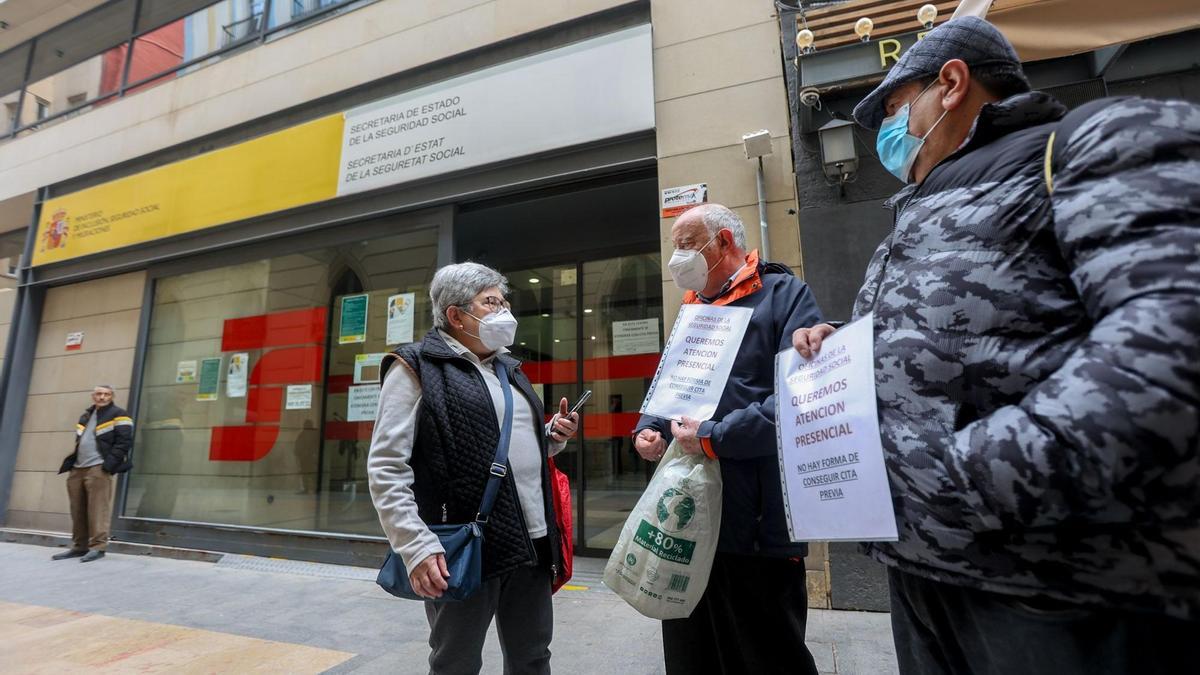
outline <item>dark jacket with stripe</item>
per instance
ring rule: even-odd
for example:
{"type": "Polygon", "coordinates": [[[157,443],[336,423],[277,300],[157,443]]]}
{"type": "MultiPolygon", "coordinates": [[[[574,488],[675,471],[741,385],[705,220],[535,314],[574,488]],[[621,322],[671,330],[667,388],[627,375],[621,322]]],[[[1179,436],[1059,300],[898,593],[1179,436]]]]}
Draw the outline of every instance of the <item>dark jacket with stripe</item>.
{"type": "MultiPolygon", "coordinates": [[[[759,262],[756,250],[725,293],[713,300],[710,304],[753,308],[751,318],[722,396],[711,419],[701,423],[698,436],[706,453],[719,458],[722,477],[722,519],[718,545],[720,552],[777,557],[806,556],[807,544],[791,542],[788,532],[779,469],[775,423],[774,362],[777,352],[792,347],[791,335],[796,329],[821,323],[822,316],[810,289],[781,264],[759,262]]],[[[669,420],[643,415],[634,432],[649,428],[659,431],[669,444],[671,437],[669,420]]],[[[704,302],[695,292],[686,293],[684,304],[704,302]]]]}
{"type": "Polygon", "coordinates": [[[85,430],[90,417],[94,411],[97,416],[95,432],[97,448],[103,460],[102,467],[105,472],[112,474],[127,472],[132,468],[131,454],[133,431],[133,421],[125,410],[114,404],[97,409],[94,405],[85,410],[76,426],[75,450],[62,461],[59,474],[67,472],[74,466],[78,453],[79,442],[85,430]]]}
{"type": "Polygon", "coordinates": [[[896,543],[871,543],[868,551],[884,563],[929,579],[1015,595],[1042,595],[1069,602],[1200,618],[1200,252],[1200,106],[1178,101],[1109,99],[1070,113],[1048,95],[1032,92],[984,106],[964,147],[936,166],[922,184],[904,188],[895,198],[896,228],[872,258],[854,315],[873,313],[879,421],[900,536],[896,543]]]}
{"type": "MultiPolygon", "coordinates": [[[[487,386],[476,366],[449,347],[435,328],[420,342],[402,346],[393,353],[405,362],[397,366],[393,357],[383,360],[381,380],[385,378],[389,367],[410,367],[421,382],[421,397],[410,465],[414,473],[413,490],[421,520],[430,525],[466,523],[476,519],[500,437],[495,407],[487,386]]],[[[487,524],[483,527],[484,543],[482,555],[484,580],[538,562],[519,501],[515,480],[510,471],[506,475],[487,524]]],[[[554,574],[562,573],[562,560],[548,464],[548,442],[544,434],[538,433],[542,461],[542,491],[554,574]]],[[[517,360],[503,353],[495,356],[507,366],[514,396],[513,405],[530,405],[535,421],[544,418],[544,407],[517,360]]]]}

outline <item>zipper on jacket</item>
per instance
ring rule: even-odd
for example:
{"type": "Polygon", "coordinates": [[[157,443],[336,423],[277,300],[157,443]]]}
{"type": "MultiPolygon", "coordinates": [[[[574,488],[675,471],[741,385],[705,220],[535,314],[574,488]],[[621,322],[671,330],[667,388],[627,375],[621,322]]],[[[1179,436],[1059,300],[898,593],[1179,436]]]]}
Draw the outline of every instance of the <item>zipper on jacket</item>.
{"type": "Polygon", "coordinates": [[[889,236],[888,247],[883,260],[880,271],[876,278],[875,291],[872,299],[871,310],[872,314],[876,310],[886,274],[887,268],[890,262],[895,244],[894,238],[898,230],[898,226],[899,220],[904,210],[920,190],[919,186],[907,196],[901,204],[898,204],[893,214],[893,229],[889,236]]]}
{"type": "Polygon", "coordinates": [[[442,520],[443,525],[448,522],[448,513],[447,504],[443,503],[441,506],[442,520]]]}

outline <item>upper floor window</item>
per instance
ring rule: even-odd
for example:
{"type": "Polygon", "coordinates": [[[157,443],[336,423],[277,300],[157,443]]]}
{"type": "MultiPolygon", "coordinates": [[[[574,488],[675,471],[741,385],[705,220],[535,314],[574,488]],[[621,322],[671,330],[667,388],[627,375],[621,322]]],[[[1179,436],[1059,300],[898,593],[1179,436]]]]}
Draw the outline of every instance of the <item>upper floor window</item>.
{"type": "Polygon", "coordinates": [[[113,0],[0,55],[0,101],[10,115],[0,133],[0,138],[35,130],[129,94],[174,79],[236,51],[265,41],[271,33],[292,28],[344,6],[350,8],[367,4],[376,0],[153,0],[113,0]]]}

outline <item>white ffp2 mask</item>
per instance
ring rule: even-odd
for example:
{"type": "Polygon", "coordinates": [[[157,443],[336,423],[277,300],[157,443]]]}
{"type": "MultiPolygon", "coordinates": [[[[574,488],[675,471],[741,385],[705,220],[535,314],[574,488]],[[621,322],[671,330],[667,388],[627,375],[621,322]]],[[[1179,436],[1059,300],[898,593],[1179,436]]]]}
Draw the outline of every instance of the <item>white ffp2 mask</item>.
{"type": "Polygon", "coordinates": [[[509,309],[504,308],[480,318],[468,313],[479,321],[479,334],[475,336],[482,342],[485,348],[494,351],[512,345],[515,340],[518,323],[516,319],[511,313],[509,309]]]}
{"type": "Polygon", "coordinates": [[[698,250],[680,249],[675,250],[668,264],[668,268],[676,285],[680,288],[697,292],[701,291],[706,287],[708,274],[711,268],[707,266],[707,262],[701,253],[704,249],[716,239],[716,235],[698,250]]]}

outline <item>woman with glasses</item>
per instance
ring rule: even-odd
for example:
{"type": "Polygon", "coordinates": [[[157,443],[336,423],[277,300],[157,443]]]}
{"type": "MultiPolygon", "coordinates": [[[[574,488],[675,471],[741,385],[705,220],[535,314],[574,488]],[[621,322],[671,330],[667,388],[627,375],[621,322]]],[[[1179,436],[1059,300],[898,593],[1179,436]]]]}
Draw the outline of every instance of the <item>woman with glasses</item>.
{"type": "Polygon", "coordinates": [[[371,494],[383,528],[395,553],[400,556],[416,593],[435,600],[446,590],[448,574],[442,546],[429,525],[465,523],[476,519],[507,414],[505,388],[513,401],[507,467],[496,502],[483,529],[482,586],[464,602],[425,602],[431,633],[430,673],[478,673],[482,666],[481,650],[491,621],[495,616],[507,673],[548,673],[553,620],[551,598],[552,582],[562,569],[547,459],[564,448],[577,429],[578,413],[567,414],[566,398],[548,425],[543,425],[543,404],[507,348],[515,338],[517,323],[506,300],[507,282],[498,271],[470,262],[441,267],[431,283],[434,327],[420,342],[403,346],[383,361],[381,398],[368,461],[371,494]]]}

